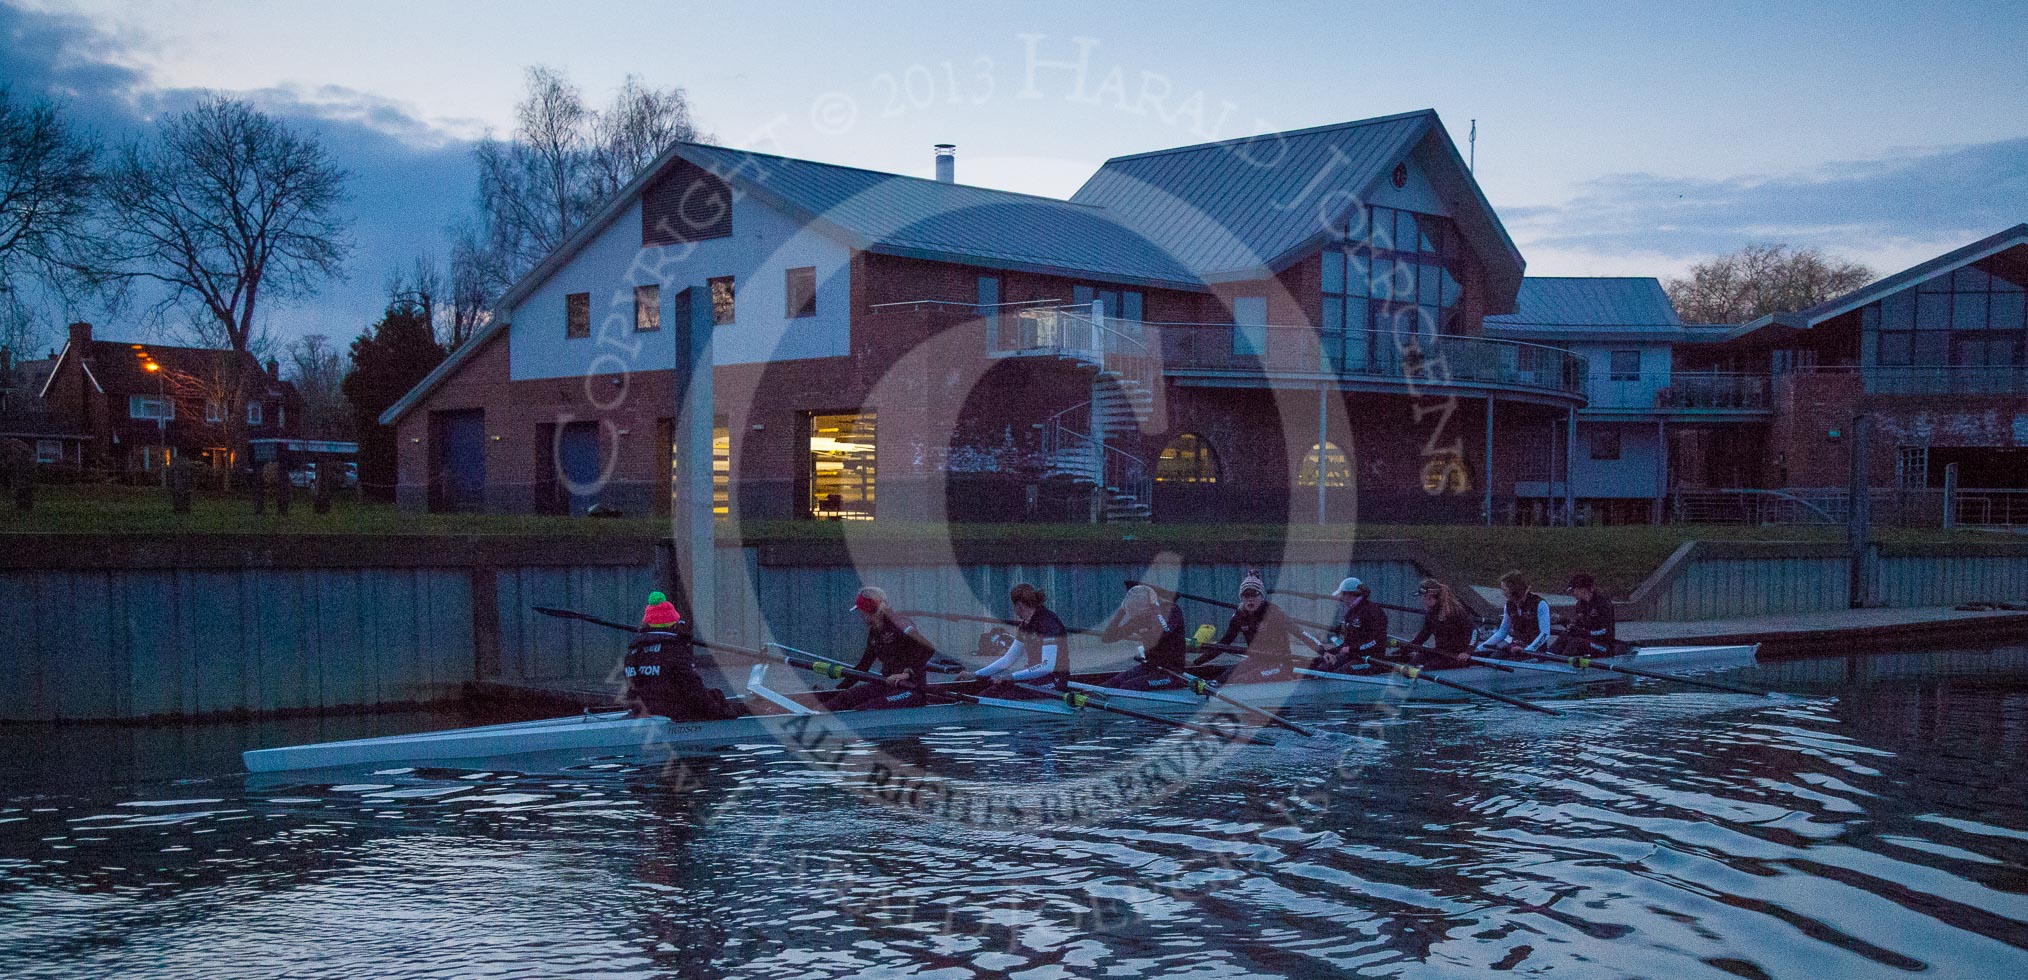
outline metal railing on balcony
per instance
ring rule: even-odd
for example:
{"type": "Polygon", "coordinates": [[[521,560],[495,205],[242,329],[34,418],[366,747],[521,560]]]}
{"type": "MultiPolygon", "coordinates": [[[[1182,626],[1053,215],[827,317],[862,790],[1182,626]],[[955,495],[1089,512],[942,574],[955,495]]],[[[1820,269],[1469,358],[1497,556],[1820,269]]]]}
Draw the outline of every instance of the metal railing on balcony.
{"type": "Polygon", "coordinates": [[[1129,382],[1152,387],[1156,379],[1157,364],[1143,325],[1136,321],[1124,321],[1109,316],[1100,302],[1083,305],[1025,308],[988,317],[987,338],[988,356],[1043,355],[1082,361],[1129,382]]]}
{"type": "Polygon", "coordinates": [[[1653,406],[1662,409],[1713,410],[1767,410],[1771,408],[1770,377],[1762,374],[1678,371],[1671,375],[1668,385],[1656,392],[1653,406]]]}
{"type": "Polygon", "coordinates": [[[1953,525],[1959,527],[2015,529],[2028,527],[2028,489],[2006,488],[1961,488],[1953,491],[1946,501],[1953,525]]]}
{"type": "Polygon", "coordinates": [[[1176,323],[1148,323],[1144,325],[1161,349],[1163,370],[1228,371],[1255,373],[1306,373],[1407,381],[1422,385],[1458,383],[1496,384],[1539,389],[1580,397],[1587,392],[1588,367],[1583,357],[1569,351],[1542,345],[1470,336],[1382,331],[1321,331],[1307,326],[1176,323]]]}

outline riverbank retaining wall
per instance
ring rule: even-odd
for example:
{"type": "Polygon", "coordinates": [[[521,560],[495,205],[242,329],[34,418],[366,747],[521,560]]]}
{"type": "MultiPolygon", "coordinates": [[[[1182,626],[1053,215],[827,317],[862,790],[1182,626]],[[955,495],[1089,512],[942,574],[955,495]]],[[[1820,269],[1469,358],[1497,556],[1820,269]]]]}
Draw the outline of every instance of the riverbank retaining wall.
{"type": "MultiPolygon", "coordinates": [[[[472,680],[615,690],[624,637],[610,629],[543,616],[535,606],[571,609],[618,622],[637,622],[646,592],[659,586],[654,542],[558,538],[397,538],[181,536],[150,540],[84,535],[21,536],[0,557],[0,661],[12,682],[0,688],[0,721],[168,719],[258,713],[334,711],[454,698],[472,680]]],[[[1006,617],[1006,591],[1018,581],[1036,584],[1072,629],[1098,628],[1115,607],[1128,578],[1229,599],[1247,567],[1260,567],[1272,586],[1328,593],[1345,574],[1362,576],[1380,596],[1408,597],[1419,578],[1442,571],[1416,544],[1386,541],[1295,545],[1287,550],[1211,545],[1174,552],[1124,541],[1081,546],[1079,560],[1033,562],[1034,549],[1001,544],[938,547],[888,541],[849,546],[837,543],[719,546],[716,601],[702,622],[721,641],[752,646],[771,640],[850,660],[857,656],[865,630],[848,606],[860,584],[879,584],[904,608],[1006,617]]],[[[920,625],[941,650],[968,655],[986,625],[922,619],[920,625]]],[[[1291,613],[1327,621],[1331,603],[1288,598],[1291,613]]],[[[1186,602],[1192,621],[1224,622],[1223,611],[1186,602]]]]}
{"type": "Polygon", "coordinates": [[[1873,544],[1859,582],[1864,593],[1855,604],[1852,552],[1843,544],[1770,541],[1687,541],[1616,609],[1620,619],[1675,622],[1850,609],[1857,605],[1895,607],[1951,606],[1974,601],[2028,602],[2028,542],[1970,542],[1943,544],[1873,544]]]}

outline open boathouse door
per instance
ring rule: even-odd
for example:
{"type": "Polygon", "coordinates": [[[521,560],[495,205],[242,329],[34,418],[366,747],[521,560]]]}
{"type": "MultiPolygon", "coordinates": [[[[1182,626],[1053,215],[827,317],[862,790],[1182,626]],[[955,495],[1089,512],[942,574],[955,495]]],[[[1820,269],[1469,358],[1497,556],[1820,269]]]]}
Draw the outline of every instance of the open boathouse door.
{"type": "Polygon", "coordinates": [[[430,485],[432,510],[477,511],[483,509],[486,480],[485,423],[482,408],[432,413],[433,442],[436,452],[430,485]]]}

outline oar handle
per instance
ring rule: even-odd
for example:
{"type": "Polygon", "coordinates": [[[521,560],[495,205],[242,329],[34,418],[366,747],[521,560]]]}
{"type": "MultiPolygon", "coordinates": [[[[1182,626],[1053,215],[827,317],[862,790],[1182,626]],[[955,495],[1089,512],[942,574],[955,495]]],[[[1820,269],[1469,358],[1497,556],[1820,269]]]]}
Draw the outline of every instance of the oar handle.
{"type": "Polygon", "coordinates": [[[1093,709],[1169,726],[1231,741],[1270,746],[1277,744],[1271,740],[1251,733],[1226,731],[1212,727],[1146,713],[1116,705],[1105,698],[1081,692],[1061,693],[1029,685],[1016,683],[1016,687],[1024,691],[1057,699],[1068,706],[1077,709],[1093,709]]]}
{"type": "Polygon", "coordinates": [[[1193,692],[1202,693],[1263,717],[1276,724],[1307,737],[1315,737],[1315,730],[1291,721],[1277,714],[1221,692],[1222,685],[1202,678],[1193,677],[1170,668],[1156,667],[1158,671],[1183,683],[1193,692]]]}
{"type": "Polygon", "coordinates": [[[1372,657],[1364,657],[1365,662],[1388,669],[1414,680],[1421,679],[1469,693],[1485,697],[1528,710],[1551,715],[1561,715],[1560,711],[1517,698],[1443,678],[1425,669],[1398,664],[1372,657]]]}

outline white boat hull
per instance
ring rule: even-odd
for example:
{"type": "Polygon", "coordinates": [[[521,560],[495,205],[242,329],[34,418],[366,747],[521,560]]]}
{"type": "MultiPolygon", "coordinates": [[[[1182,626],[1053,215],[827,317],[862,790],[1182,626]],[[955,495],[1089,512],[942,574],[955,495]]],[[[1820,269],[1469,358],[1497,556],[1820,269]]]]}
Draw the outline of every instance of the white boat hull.
{"type": "MultiPolygon", "coordinates": [[[[733,720],[677,722],[657,716],[635,718],[613,712],[433,732],[254,750],[242,754],[250,772],[270,772],[389,763],[441,762],[573,750],[617,750],[656,747],[701,747],[793,741],[814,745],[820,740],[929,730],[952,726],[972,728],[1033,720],[1036,715],[1067,717],[1083,714],[1054,701],[997,701],[987,704],[942,703],[916,708],[830,713],[756,715],[733,720]]],[[[1297,681],[1231,685],[1224,692],[1271,710],[1282,705],[1467,699],[1474,696],[1436,684],[1413,682],[1398,675],[1326,675],[1305,671],[1297,681]]],[[[1571,687],[1628,677],[1604,671],[1518,669],[1509,674],[1487,666],[1444,670],[1444,678],[1499,692],[1571,687]]],[[[1751,665],[1758,646],[1656,648],[1611,661],[1682,674],[1751,665]]],[[[1180,691],[1151,692],[1116,690],[1075,682],[1072,687],[1120,699],[1137,710],[1166,714],[1190,714],[1206,706],[1206,699],[1180,691]]],[[[1222,711],[1228,706],[1212,701],[1211,707],[1222,711]]]]}

